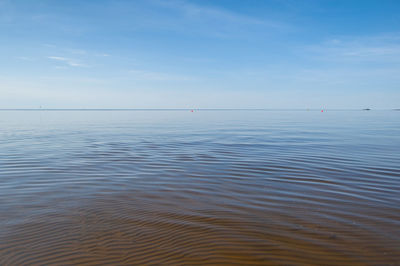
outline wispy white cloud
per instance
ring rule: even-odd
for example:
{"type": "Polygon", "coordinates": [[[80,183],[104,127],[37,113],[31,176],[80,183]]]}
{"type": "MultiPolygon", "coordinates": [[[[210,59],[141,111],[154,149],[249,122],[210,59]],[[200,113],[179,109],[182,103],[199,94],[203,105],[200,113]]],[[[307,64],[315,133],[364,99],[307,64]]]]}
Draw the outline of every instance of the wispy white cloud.
{"type": "Polygon", "coordinates": [[[230,23],[241,24],[255,24],[272,26],[276,26],[276,24],[252,17],[247,16],[240,14],[224,9],[215,7],[207,6],[202,6],[193,4],[186,1],[156,1],[161,5],[167,6],[175,9],[182,13],[185,17],[189,19],[208,20],[217,20],[226,22],[230,23]]]}
{"type": "Polygon", "coordinates": [[[373,62],[378,63],[388,63],[399,62],[400,58],[400,34],[396,33],[397,34],[389,34],[377,36],[356,37],[338,38],[334,38],[326,41],[318,45],[310,46],[306,49],[307,53],[318,59],[326,60],[334,62],[361,63],[373,62]]]}
{"type": "Polygon", "coordinates": [[[262,31],[264,35],[268,32],[281,32],[282,30],[291,29],[293,26],[281,21],[269,19],[264,16],[251,16],[229,9],[214,5],[196,4],[192,2],[181,0],[161,1],[163,0],[150,0],[142,2],[140,1],[128,2],[112,2],[109,7],[110,13],[115,12],[119,13],[124,12],[129,13],[134,18],[131,22],[127,24],[126,20],[114,20],[114,22],[122,27],[126,30],[148,29],[160,31],[166,31],[177,32],[183,34],[197,34],[215,37],[240,37],[247,36],[248,32],[262,31]]]}
{"type": "Polygon", "coordinates": [[[54,60],[63,61],[71,66],[77,66],[88,67],[88,65],[82,62],[86,60],[98,60],[95,58],[107,57],[112,56],[104,51],[85,49],[78,47],[67,47],[60,45],[45,43],[41,45],[46,47],[47,53],[57,54],[61,54],[64,56],[49,56],[46,58],[54,60]]]}
{"type": "Polygon", "coordinates": [[[53,60],[61,62],[63,62],[69,66],[74,67],[88,67],[88,66],[77,61],[77,60],[64,57],[56,56],[49,56],[46,58],[53,60]]]}
{"type": "Polygon", "coordinates": [[[96,53],[95,56],[100,57],[109,57],[110,55],[111,54],[103,53],[96,53]]]}
{"type": "Polygon", "coordinates": [[[70,60],[64,57],[52,56],[47,57],[50,59],[62,61],[67,61],[70,60]]]}
{"type": "Polygon", "coordinates": [[[290,26],[282,21],[273,20],[259,17],[245,15],[234,11],[219,7],[208,5],[198,5],[184,0],[168,1],[164,1],[156,0],[161,4],[169,7],[177,12],[181,19],[180,24],[183,20],[183,24],[188,26],[184,29],[191,33],[192,30],[214,35],[218,37],[237,36],[242,36],[248,34],[249,29],[256,30],[261,30],[265,33],[270,32],[287,30],[294,27],[290,26]]]}

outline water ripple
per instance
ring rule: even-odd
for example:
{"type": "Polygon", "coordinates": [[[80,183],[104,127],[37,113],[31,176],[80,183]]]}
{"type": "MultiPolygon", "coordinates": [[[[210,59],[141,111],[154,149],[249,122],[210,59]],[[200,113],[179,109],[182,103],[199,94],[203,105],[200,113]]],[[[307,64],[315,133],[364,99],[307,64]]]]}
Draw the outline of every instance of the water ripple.
{"type": "Polygon", "coordinates": [[[396,265],[400,259],[400,153],[400,126],[397,117],[369,112],[370,117],[358,112],[329,114],[322,120],[320,113],[256,112],[241,113],[234,119],[234,112],[183,113],[178,112],[122,112],[109,118],[106,112],[43,113],[33,112],[23,117],[11,112],[0,113],[4,126],[0,132],[0,265],[147,264],[168,264],[285,265],[289,264],[346,265],[396,265]],[[376,125],[380,121],[389,128],[388,132],[370,129],[368,121],[376,125]]]}

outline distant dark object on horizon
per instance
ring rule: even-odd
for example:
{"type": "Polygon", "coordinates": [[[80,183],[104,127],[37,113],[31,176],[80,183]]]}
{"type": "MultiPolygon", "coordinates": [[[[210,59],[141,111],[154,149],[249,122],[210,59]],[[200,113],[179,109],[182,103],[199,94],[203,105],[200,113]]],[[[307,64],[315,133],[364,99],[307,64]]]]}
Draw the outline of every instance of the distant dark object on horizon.
{"type": "Polygon", "coordinates": [[[396,109],[393,110],[395,111],[400,111],[400,108],[396,109]]]}
{"type": "Polygon", "coordinates": [[[372,110],[370,108],[366,108],[362,110],[368,111],[372,110]]]}

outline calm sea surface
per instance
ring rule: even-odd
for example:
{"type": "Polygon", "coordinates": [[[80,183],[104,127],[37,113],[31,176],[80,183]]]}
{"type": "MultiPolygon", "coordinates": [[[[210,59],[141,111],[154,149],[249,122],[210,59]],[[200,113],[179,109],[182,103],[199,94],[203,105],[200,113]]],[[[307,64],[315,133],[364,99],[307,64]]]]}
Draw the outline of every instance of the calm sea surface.
{"type": "Polygon", "coordinates": [[[209,111],[137,111],[0,111],[0,265],[139,264],[155,264],[298,265],[307,264],[330,265],[400,265],[400,112],[392,111],[209,111]]]}

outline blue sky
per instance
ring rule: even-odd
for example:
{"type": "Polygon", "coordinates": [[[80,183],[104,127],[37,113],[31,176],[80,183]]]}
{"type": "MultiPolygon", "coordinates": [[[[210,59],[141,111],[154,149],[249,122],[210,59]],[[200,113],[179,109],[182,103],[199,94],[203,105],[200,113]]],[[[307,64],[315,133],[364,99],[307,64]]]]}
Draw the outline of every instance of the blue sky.
{"type": "Polygon", "coordinates": [[[400,108],[400,1],[334,0],[298,0],[216,0],[212,1],[164,0],[129,1],[125,0],[60,1],[50,0],[0,0],[0,108],[121,108],[366,108],[400,108]]]}

